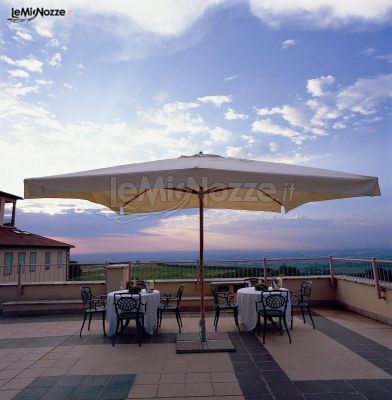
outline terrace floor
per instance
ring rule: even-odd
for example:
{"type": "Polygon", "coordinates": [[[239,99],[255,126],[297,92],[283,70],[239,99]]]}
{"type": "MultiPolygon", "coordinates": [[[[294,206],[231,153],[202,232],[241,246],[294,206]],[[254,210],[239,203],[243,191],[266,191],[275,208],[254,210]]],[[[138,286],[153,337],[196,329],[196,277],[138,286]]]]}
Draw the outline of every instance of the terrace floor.
{"type": "MultiPolygon", "coordinates": [[[[79,338],[81,317],[43,317],[0,319],[0,400],[53,400],[106,400],[159,398],[197,400],[215,399],[219,400],[262,399],[318,400],[331,399],[392,399],[392,327],[350,312],[319,308],[315,318],[316,330],[295,316],[291,345],[286,334],[282,336],[273,327],[267,331],[266,344],[262,344],[256,335],[236,331],[232,317],[221,317],[218,331],[227,332],[236,348],[236,353],[184,354],[175,354],[175,341],[177,328],[175,319],[164,316],[162,327],[157,335],[146,338],[141,347],[136,344],[131,326],[115,346],[111,347],[110,340],[103,338],[99,319],[93,322],[90,331],[85,330],[83,336],[79,338]]],[[[183,332],[198,332],[198,315],[185,314],[183,332]]],[[[207,320],[207,329],[212,331],[212,315],[207,320]]]]}

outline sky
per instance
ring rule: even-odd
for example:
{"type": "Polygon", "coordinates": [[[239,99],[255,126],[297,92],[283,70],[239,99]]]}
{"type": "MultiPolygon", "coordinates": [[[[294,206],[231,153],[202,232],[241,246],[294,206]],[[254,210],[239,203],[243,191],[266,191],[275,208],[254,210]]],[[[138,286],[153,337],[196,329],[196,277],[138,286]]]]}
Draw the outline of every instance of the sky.
{"type": "MultiPolygon", "coordinates": [[[[392,248],[391,112],[392,78],[392,3],[386,0],[296,0],[162,0],[158,2],[147,0],[98,2],[90,0],[25,1],[5,0],[0,3],[0,190],[23,196],[23,179],[193,154],[200,151],[227,156],[304,165],[379,177],[382,196],[307,204],[287,214],[208,210],[206,214],[206,250],[249,250],[262,252],[268,250],[367,249],[392,248]],[[11,10],[26,6],[66,9],[66,16],[46,16],[19,23],[10,22],[11,10]]],[[[196,251],[198,244],[198,210],[127,217],[120,217],[90,202],[46,199],[18,201],[17,227],[74,244],[73,255],[129,252],[196,251]]]]}

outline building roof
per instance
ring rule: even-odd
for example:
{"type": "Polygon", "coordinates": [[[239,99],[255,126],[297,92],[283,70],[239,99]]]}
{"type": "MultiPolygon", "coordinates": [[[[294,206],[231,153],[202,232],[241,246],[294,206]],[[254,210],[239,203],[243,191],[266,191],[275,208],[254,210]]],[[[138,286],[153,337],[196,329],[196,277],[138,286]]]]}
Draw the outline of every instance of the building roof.
{"type": "Polygon", "coordinates": [[[0,247],[56,247],[73,248],[74,246],[66,243],[35,234],[21,230],[15,227],[4,227],[0,226],[0,247]]]}
{"type": "Polygon", "coordinates": [[[23,200],[23,198],[6,192],[0,191],[0,197],[2,197],[6,199],[7,200],[13,201],[14,200],[23,200]]]}

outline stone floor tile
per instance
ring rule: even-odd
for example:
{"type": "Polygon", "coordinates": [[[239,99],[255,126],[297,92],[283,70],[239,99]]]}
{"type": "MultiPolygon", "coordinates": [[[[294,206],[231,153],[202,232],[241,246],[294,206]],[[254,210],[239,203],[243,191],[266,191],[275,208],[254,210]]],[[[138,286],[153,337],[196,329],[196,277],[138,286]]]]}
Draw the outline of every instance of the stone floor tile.
{"type": "Polygon", "coordinates": [[[194,373],[187,373],[186,376],[186,383],[193,383],[206,382],[210,382],[212,381],[211,374],[207,372],[198,372],[194,373]]]}
{"type": "Polygon", "coordinates": [[[242,395],[242,392],[240,387],[238,383],[233,382],[229,382],[221,383],[216,382],[212,383],[213,387],[213,391],[215,396],[223,396],[238,395],[242,395]]]}
{"type": "MultiPolygon", "coordinates": [[[[159,384],[158,388],[157,397],[184,397],[185,395],[185,384],[179,384],[172,383],[168,384],[159,384]]],[[[143,385],[146,386],[148,385],[143,385]]]]}
{"type": "Polygon", "coordinates": [[[9,400],[13,399],[15,395],[20,391],[18,390],[1,390],[0,393],[0,400],[9,400]]]}
{"type": "Polygon", "coordinates": [[[1,390],[18,389],[20,390],[23,389],[29,385],[34,379],[35,378],[20,378],[16,377],[12,379],[4,385],[2,386],[1,390]]]}
{"type": "Polygon", "coordinates": [[[211,381],[214,382],[237,382],[237,380],[236,376],[234,372],[212,372],[210,373],[211,377],[211,381]]]}
{"type": "Polygon", "coordinates": [[[170,383],[185,383],[185,373],[178,372],[176,373],[162,373],[160,379],[159,383],[161,384],[170,383]]]}
{"type": "Polygon", "coordinates": [[[161,374],[153,374],[145,373],[143,374],[137,374],[135,379],[134,384],[145,384],[149,385],[153,384],[157,384],[159,383],[161,374]]]}
{"type": "Polygon", "coordinates": [[[198,382],[200,383],[189,383],[185,384],[185,397],[206,396],[213,396],[214,393],[213,390],[212,384],[209,382],[202,382],[204,383],[198,382]]]}
{"type": "Polygon", "coordinates": [[[130,399],[136,399],[155,398],[157,394],[158,386],[159,385],[140,385],[134,384],[131,389],[128,395],[129,400],[130,399]]]}

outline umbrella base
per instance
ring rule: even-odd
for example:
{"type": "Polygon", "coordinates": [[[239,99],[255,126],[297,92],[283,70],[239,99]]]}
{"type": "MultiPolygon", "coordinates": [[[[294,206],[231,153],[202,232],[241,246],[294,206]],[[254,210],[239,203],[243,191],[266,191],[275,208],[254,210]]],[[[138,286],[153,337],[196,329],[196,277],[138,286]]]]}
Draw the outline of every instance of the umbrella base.
{"type": "Polygon", "coordinates": [[[181,334],[177,334],[176,345],[176,354],[203,353],[226,352],[234,352],[236,351],[231,341],[226,333],[207,333],[207,341],[200,341],[200,333],[185,333],[181,334]]]}

